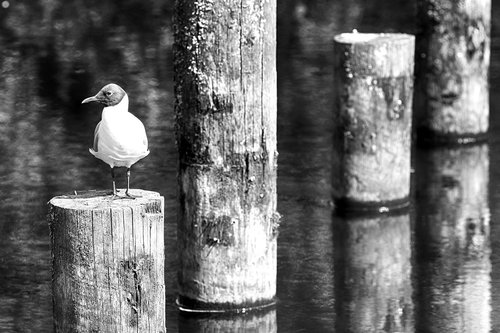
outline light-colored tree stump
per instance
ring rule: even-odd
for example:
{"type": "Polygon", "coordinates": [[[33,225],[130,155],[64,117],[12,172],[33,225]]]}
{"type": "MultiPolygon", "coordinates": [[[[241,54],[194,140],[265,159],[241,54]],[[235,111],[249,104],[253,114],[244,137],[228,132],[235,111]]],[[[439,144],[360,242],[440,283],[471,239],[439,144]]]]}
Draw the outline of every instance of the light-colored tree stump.
{"type": "Polygon", "coordinates": [[[273,304],[276,291],[277,253],[277,229],[280,215],[276,212],[276,185],[277,163],[276,134],[276,1],[251,0],[197,1],[180,0],[176,3],[175,26],[175,72],[177,128],[177,141],[180,158],[179,174],[180,192],[180,209],[178,226],[179,261],[179,304],[181,309],[198,311],[238,309],[273,304]]]}
{"type": "Polygon", "coordinates": [[[394,207],[407,205],[410,187],[410,167],[414,48],[414,37],[406,34],[375,34],[347,33],[335,36],[334,41],[335,99],[334,122],[333,193],[337,210],[376,210],[382,207],[394,207]]]}
{"type": "Polygon", "coordinates": [[[490,58],[490,42],[491,0],[418,0],[417,4],[418,12],[418,30],[416,42],[415,103],[415,124],[418,141],[426,143],[453,142],[465,143],[484,139],[489,127],[489,106],[488,73],[490,58]]]}
{"type": "Polygon", "coordinates": [[[336,256],[335,265],[335,282],[337,314],[336,329],[340,332],[413,332],[413,311],[411,267],[411,238],[410,217],[408,213],[390,215],[364,215],[350,216],[338,222],[335,227],[336,238],[334,243],[336,256]]]}
{"type": "Polygon", "coordinates": [[[491,263],[489,190],[489,150],[486,144],[454,147],[448,146],[417,151],[415,181],[416,185],[415,234],[415,273],[419,278],[415,292],[418,296],[417,331],[432,331],[437,325],[445,332],[491,332],[491,263]]]}
{"type": "Polygon", "coordinates": [[[48,219],[51,236],[51,246],[53,261],[53,298],[55,331],[59,333],[76,332],[135,332],[153,333],[166,332],[165,321],[164,244],[164,199],[158,193],[140,190],[132,190],[131,194],[142,196],[136,199],[113,199],[103,192],[87,192],[75,195],[59,196],[50,200],[48,219]]]}

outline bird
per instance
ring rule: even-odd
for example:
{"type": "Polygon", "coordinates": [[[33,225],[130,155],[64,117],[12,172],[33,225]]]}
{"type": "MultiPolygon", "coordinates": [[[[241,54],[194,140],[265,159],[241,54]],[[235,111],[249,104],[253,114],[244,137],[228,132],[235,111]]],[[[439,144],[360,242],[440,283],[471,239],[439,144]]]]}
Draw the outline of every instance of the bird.
{"type": "Polygon", "coordinates": [[[131,166],[148,155],[150,152],[148,148],[148,141],[143,123],[128,110],[129,104],[129,99],[127,93],[118,85],[114,83],[106,84],[96,95],[84,99],[81,104],[96,102],[104,105],[101,120],[95,128],[93,146],[89,151],[92,155],[108,164],[111,168],[113,198],[118,198],[115,179],[115,167],[123,167],[127,168],[127,188],[125,193],[126,197],[133,198],[137,197],[130,194],[130,170],[131,166]]]}

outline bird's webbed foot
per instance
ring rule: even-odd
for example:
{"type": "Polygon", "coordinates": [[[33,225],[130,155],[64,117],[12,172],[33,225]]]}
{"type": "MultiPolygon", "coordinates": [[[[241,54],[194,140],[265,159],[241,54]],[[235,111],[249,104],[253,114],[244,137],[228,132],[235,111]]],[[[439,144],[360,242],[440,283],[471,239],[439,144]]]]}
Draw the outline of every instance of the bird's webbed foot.
{"type": "Polygon", "coordinates": [[[120,196],[117,194],[115,194],[111,193],[111,198],[109,199],[114,200],[122,199],[125,197],[120,196]]]}
{"type": "Polygon", "coordinates": [[[126,190],[125,195],[123,198],[133,199],[140,198],[141,198],[141,196],[135,195],[130,194],[128,190],[126,190]]]}

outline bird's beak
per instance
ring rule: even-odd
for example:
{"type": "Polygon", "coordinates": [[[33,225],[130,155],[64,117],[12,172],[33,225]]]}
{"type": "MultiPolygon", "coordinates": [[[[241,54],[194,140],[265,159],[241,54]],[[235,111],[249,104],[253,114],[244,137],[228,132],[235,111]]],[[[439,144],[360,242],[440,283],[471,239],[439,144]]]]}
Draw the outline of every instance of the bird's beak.
{"type": "Polygon", "coordinates": [[[95,96],[91,96],[93,97],[89,97],[85,99],[81,102],[83,104],[91,102],[99,102],[98,98],[95,96]]]}

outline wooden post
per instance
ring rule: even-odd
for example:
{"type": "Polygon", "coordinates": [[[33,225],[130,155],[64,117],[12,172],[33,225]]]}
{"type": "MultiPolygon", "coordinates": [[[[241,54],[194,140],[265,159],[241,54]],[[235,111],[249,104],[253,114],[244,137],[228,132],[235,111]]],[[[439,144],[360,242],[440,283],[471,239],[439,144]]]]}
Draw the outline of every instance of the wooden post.
{"type": "Polygon", "coordinates": [[[418,142],[440,142],[445,141],[468,142],[484,138],[489,126],[489,109],[488,72],[490,57],[490,36],[491,0],[418,0],[417,4],[418,12],[418,32],[416,41],[415,116],[415,124],[418,142]]]}
{"type": "Polygon", "coordinates": [[[276,291],[276,243],[279,215],[276,211],[276,178],[277,170],[276,129],[276,16],[276,0],[226,0],[222,1],[204,0],[198,1],[178,0],[176,4],[175,25],[175,79],[177,126],[177,142],[180,158],[179,173],[180,195],[180,210],[178,222],[179,272],[179,305],[181,309],[220,311],[273,304],[276,291]]]}
{"type": "Polygon", "coordinates": [[[179,332],[200,333],[223,332],[243,332],[266,333],[274,333],[278,332],[277,325],[276,309],[273,308],[260,311],[252,311],[247,313],[241,314],[223,313],[225,314],[191,314],[184,312],[179,315],[179,332]]]}
{"type": "Polygon", "coordinates": [[[490,254],[490,211],[488,202],[489,166],[488,145],[471,145],[458,147],[442,147],[416,151],[416,180],[415,263],[414,269],[418,278],[415,291],[417,306],[416,323],[418,332],[432,331],[437,325],[444,332],[490,332],[491,292],[490,274],[491,270],[490,254]]]}
{"type": "Polygon", "coordinates": [[[165,321],[165,305],[163,215],[164,199],[155,192],[139,190],[132,190],[132,194],[143,196],[137,199],[113,199],[102,192],[88,192],[75,195],[54,197],[49,203],[48,219],[51,235],[51,246],[53,262],[53,295],[55,332],[138,332],[153,333],[166,332],[165,321]]]}
{"type": "Polygon", "coordinates": [[[413,311],[411,265],[411,233],[409,212],[393,215],[366,215],[350,216],[336,222],[334,233],[336,237],[334,244],[335,260],[335,296],[337,310],[336,331],[341,332],[413,332],[413,311]]]}
{"type": "Polygon", "coordinates": [[[411,122],[412,112],[414,37],[406,34],[373,34],[347,33],[335,36],[334,41],[335,100],[334,121],[333,194],[338,210],[376,210],[382,207],[405,206],[408,202],[410,179],[411,122]]]}

